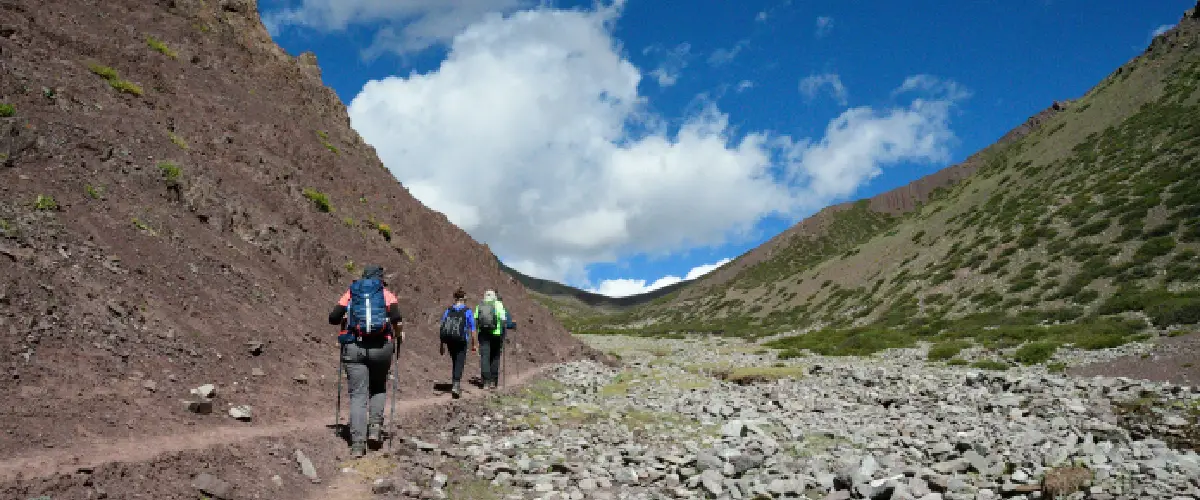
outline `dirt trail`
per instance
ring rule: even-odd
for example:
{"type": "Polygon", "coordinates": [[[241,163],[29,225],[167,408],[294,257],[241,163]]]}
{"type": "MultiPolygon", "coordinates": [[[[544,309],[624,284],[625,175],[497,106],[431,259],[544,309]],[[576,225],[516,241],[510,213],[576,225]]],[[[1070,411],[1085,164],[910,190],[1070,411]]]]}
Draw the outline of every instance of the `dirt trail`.
{"type": "MultiPolygon", "coordinates": [[[[327,426],[331,424],[327,410],[319,415],[312,415],[277,424],[260,426],[233,425],[221,426],[189,433],[178,433],[107,442],[99,442],[73,448],[47,451],[0,460],[0,484],[17,481],[71,473],[81,468],[92,468],[115,462],[146,462],[165,454],[229,445],[265,437],[273,437],[305,432],[330,432],[327,426]]],[[[452,401],[448,395],[415,399],[399,400],[396,405],[396,415],[403,433],[403,421],[399,417],[417,410],[452,401]]],[[[542,365],[533,367],[508,379],[509,388],[520,386],[552,365],[542,365]]],[[[480,390],[464,390],[462,400],[486,397],[490,393],[480,390]]]]}

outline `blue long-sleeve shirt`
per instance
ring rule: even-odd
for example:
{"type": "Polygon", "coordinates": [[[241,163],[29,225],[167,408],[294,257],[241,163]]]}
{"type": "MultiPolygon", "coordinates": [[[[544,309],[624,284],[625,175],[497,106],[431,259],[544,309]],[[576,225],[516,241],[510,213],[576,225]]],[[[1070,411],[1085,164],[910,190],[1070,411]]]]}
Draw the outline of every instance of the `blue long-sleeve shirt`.
{"type": "MultiPolygon", "coordinates": [[[[459,310],[466,309],[466,316],[465,314],[467,328],[465,341],[470,342],[472,337],[471,334],[475,329],[475,325],[474,316],[470,308],[469,308],[464,304],[454,304],[450,309],[459,310]]],[[[448,309],[443,312],[441,320],[444,321],[448,315],[449,309],[448,309]]]]}

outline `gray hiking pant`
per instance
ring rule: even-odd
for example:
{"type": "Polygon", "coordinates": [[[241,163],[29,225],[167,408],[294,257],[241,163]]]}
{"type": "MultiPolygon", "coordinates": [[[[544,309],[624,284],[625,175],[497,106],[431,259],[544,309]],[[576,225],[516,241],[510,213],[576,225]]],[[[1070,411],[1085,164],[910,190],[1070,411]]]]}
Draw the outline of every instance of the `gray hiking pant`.
{"type": "Polygon", "coordinates": [[[483,383],[498,381],[504,338],[503,334],[499,335],[494,335],[490,333],[480,334],[479,343],[481,370],[481,378],[483,383]]]}
{"type": "Polygon", "coordinates": [[[347,377],[350,400],[350,431],[352,443],[362,442],[366,440],[369,407],[369,423],[373,425],[382,425],[386,402],[387,377],[390,367],[393,350],[393,342],[382,340],[367,340],[342,345],[342,360],[347,377]]]}

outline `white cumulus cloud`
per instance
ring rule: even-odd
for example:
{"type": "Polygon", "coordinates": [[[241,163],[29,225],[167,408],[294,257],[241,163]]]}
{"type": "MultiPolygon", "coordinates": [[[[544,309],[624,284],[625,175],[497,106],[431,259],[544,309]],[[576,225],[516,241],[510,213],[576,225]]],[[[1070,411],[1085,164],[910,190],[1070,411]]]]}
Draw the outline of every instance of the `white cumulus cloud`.
{"type": "Polygon", "coordinates": [[[291,6],[293,0],[287,0],[289,6],[279,9],[264,8],[262,18],[269,32],[275,37],[288,27],[302,27],[324,32],[343,31],[351,27],[373,30],[374,42],[362,52],[364,56],[370,58],[389,52],[401,55],[419,51],[451,40],[469,26],[493,12],[511,12],[534,3],[530,0],[300,0],[299,5],[291,6]]]}
{"type": "Polygon", "coordinates": [[[693,268],[683,277],[668,275],[660,278],[648,284],[646,280],[636,279],[613,279],[601,281],[597,287],[588,289],[588,291],[611,297],[623,297],[645,293],[678,283],[698,278],[710,272],[731,261],[729,258],[724,258],[715,263],[701,265],[693,268]]]}
{"type": "Polygon", "coordinates": [[[843,84],[838,74],[833,73],[814,74],[800,80],[799,88],[802,94],[809,100],[815,99],[818,93],[823,89],[827,88],[830,94],[840,105],[844,106],[848,104],[847,95],[847,89],[843,84]]]}
{"type": "Polygon", "coordinates": [[[852,108],[833,120],[821,139],[796,139],[766,131],[735,131],[728,116],[709,101],[695,112],[671,121],[650,111],[640,91],[644,74],[624,57],[612,33],[620,3],[591,10],[561,10],[544,7],[507,15],[488,15],[453,38],[446,58],[437,69],[368,82],[348,106],[353,126],[375,149],[388,168],[420,200],[489,246],[509,265],[532,276],[586,284],[586,265],[637,254],[664,255],[693,247],[713,246],[749,236],[761,218],[775,214],[795,218],[850,194],[889,165],[901,162],[945,162],[953,136],[949,129],[950,112],[957,97],[942,95],[914,99],[890,109],[852,108]]]}

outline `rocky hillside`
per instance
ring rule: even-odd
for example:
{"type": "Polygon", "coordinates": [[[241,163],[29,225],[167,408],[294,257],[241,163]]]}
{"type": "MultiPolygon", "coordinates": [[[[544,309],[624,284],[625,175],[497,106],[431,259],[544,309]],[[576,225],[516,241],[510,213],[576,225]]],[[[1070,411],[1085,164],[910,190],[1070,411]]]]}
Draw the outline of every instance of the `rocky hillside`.
{"type": "Polygon", "coordinates": [[[882,337],[944,335],[949,330],[974,331],[1008,325],[1017,328],[1044,322],[1083,322],[1124,339],[1145,326],[1164,328],[1200,323],[1200,231],[1200,157],[1200,46],[1200,7],[1187,12],[1180,23],[1077,100],[1058,102],[963,163],[891,193],[826,209],[721,269],[666,296],[616,314],[569,319],[574,332],[636,331],[649,334],[676,334],[703,330],[762,336],[800,330],[824,331],[827,351],[839,345],[864,347],[882,337]],[[1141,324],[1122,323],[1121,317],[1142,318],[1141,324]]]}
{"type": "MultiPolygon", "coordinates": [[[[312,54],[291,57],[274,44],[261,23],[254,0],[0,0],[0,291],[0,341],[3,351],[0,385],[0,457],[21,457],[74,445],[199,431],[232,422],[225,413],[230,404],[253,406],[253,426],[317,417],[333,420],[337,347],[326,314],[366,263],[383,264],[409,323],[399,369],[403,397],[428,396],[435,381],[448,377],[449,361],[437,355],[434,322],[458,285],[478,300],[486,286],[497,287],[520,322],[516,352],[525,366],[565,360],[590,352],[500,269],[488,249],[413,198],[350,127],[345,107],[323,81],[312,54]],[[218,387],[213,415],[193,415],[180,401],[202,383],[218,387]]],[[[467,374],[478,373],[476,359],[470,360],[467,374]]]]}

